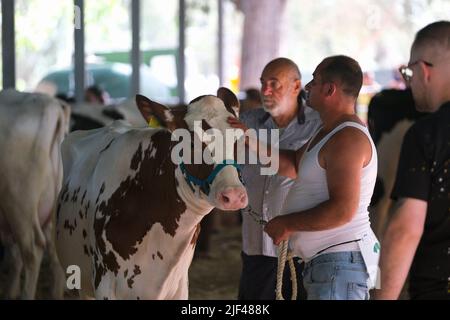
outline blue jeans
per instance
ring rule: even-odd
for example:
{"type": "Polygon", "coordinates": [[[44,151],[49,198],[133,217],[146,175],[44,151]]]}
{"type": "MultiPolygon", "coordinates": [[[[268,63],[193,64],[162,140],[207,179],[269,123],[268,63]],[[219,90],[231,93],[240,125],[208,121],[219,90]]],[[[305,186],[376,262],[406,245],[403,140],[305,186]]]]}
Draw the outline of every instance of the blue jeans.
{"type": "Polygon", "coordinates": [[[369,276],[367,272],[363,258],[360,252],[337,252],[333,253],[323,254],[306,263],[303,273],[303,280],[304,286],[307,292],[307,300],[369,300],[369,291],[367,283],[369,276]]]}

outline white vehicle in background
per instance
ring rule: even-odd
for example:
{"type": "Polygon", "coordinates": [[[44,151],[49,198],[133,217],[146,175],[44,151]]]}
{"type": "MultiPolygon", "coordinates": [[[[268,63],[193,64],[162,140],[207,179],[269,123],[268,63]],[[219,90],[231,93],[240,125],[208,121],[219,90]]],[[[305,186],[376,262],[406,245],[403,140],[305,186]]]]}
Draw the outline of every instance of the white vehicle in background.
{"type": "MultiPolygon", "coordinates": [[[[129,97],[131,88],[131,80],[132,70],[130,65],[122,63],[96,63],[96,64],[86,64],[86,87],[96,85],[106,92],[111,99],[110,103],[117,103],[129,97]]],[[[53,95],[63,95],[67,97],[74,97],[75,84],[73,71],[70,67],[62,69],[56,70],[46,75],[38,84],[36,91],[43,92],[53,95]]],[[[170,103],[172,99],[169,87],[163,83],[153,74],[148,66],[142,64],[140,72],[141,93],[155,100],[165,103],[170,103]]]]}

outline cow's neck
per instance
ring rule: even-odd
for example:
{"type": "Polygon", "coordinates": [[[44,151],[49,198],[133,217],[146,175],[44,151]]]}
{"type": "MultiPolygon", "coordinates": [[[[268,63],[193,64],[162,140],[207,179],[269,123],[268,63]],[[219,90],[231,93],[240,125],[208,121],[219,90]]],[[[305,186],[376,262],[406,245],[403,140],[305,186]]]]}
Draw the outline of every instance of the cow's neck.
{"type": "Polygon", "coordinates": [[[178,183],[177,192],[180,197],[186,205],[188,211],[195,215],[199,217],[199,221],[214,208],[204,197],[203,195],[199,195],[198,186],[194,187],[195,193],[192,190],[186,181],[182,173],[180,168],[178,167],[175,172],[178,183]]]}

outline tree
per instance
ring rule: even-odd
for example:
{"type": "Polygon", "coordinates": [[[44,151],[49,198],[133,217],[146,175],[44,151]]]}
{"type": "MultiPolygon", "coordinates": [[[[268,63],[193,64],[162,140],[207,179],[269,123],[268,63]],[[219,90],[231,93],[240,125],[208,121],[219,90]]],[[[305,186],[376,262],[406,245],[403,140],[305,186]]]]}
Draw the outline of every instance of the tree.
{"type": "Polygon", "coordinates": [[[240,79],[241,79],[240,86],[241,90],[252,87],[260,87],[259,79],[262,70],[267,63],[279,55],[282,19],[286,6],[287,0],[236,0],[237,7],[242,11],[245,16],[244,23],[244,28],[242,44],[241,72],[240,79]]]}

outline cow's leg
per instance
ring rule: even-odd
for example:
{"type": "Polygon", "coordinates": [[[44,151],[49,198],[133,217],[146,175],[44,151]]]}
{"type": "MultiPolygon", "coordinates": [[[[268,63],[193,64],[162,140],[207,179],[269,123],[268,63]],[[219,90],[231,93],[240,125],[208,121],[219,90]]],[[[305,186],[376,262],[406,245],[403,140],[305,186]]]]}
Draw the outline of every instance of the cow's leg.
{"type": "Polygon", "coordinates": [[[119,294],[119,299],[120,297],[120,292],[118,293],[116,292],[117,288],[116,277],[113,273],[108,271],[105,275],[103,275],[101,280],[98,286],[95,290],[94,295],[96,300],[114,300],[118,299],[117,295],[115,294],[119,294]]]}
{"type": "Polygon", "coordinates": [[[66,279],[65,274],[58,258],[55,243],[55,239],[53,235],[53,225],[50,221],[47,225],[44,230],[45,235],[47,244],[47,250],[49,258],[49,262],[50,272],[53,279],[51,291],[51,297],[54,299],[60,300],[64,298],[64,291],[66,279]]]}
{"type": "Polygon", "coordinates": [[[20,250],[18,245],[11,241],[10,243],[5,243],[5,266],[8,271],[8,282],[6,290],[6,299],[15,299],[19,298],[21,286],[21,275],[23,264],[21,255],[20,250]]]}
{"type": "Polygon", "coordinates": [[[17,241],[21,254],[23,263],[24,275],[24,285],[22,289],[21,298],[24,299],[34,299],[35,295],[40,268],[44,250],[45,238],[41,241],[39,231],[42,235],[42,232],[38,223],[30,221],[24,221],[15,225],[12,229],[14,232],[14,237],[17,241]]]}
{"type": "Polygon", "coordinates": [[[44,247],[37,245],[34,241],[34,235],[27,237],[23,241],[21,250],[22,254],[22,258],[24,263],[24,285],[22,293],[22,299],[34,299],[36,291],[40,268],[44,251],[44,247]]]}
{"type": "Polygon", "coordinates": [[[7,220],[12,236],[19,248],[23,264],[24,276],[24,283],[21,294],[21,299],[34,299],[40,267],[45,246],[45,237],[40,226],[37,209],[33,204],[35,201],[28,199],[29,201],[14,202],[14,205],[3,208],[3,212],[8,212],[7,220]]]}

